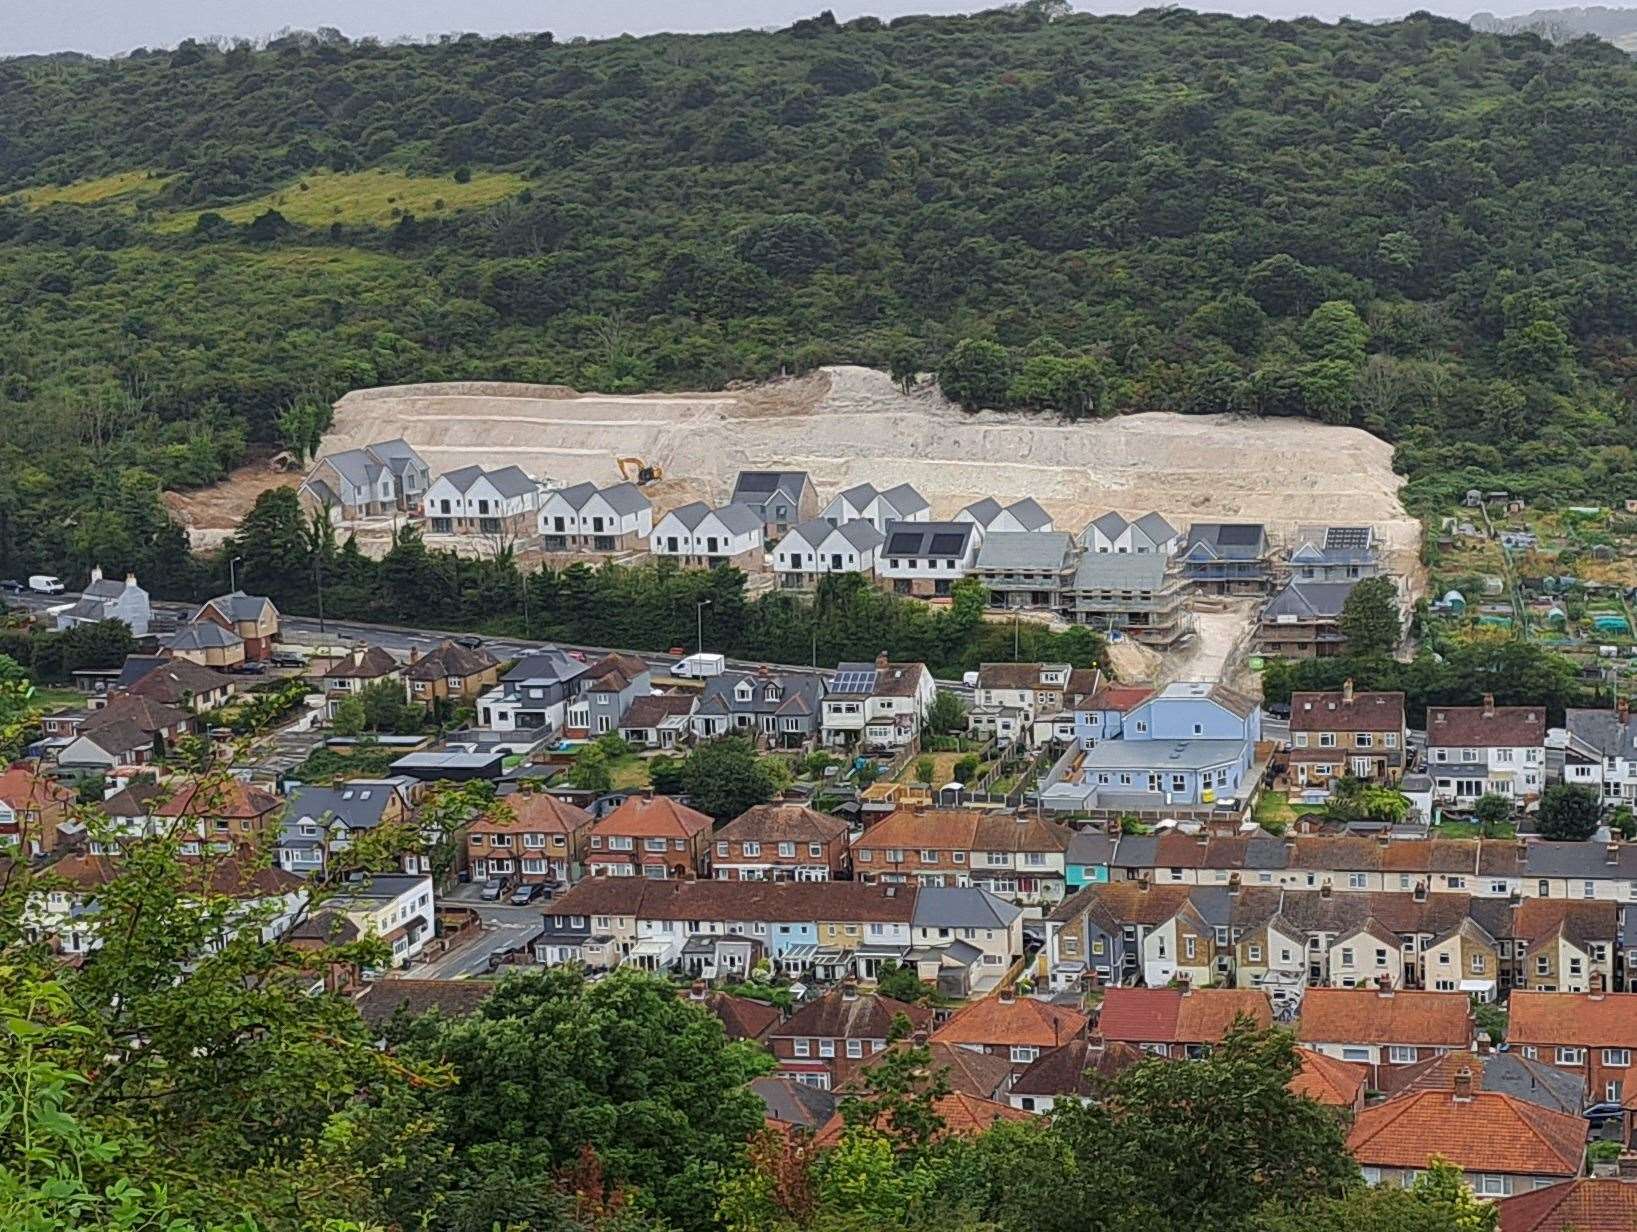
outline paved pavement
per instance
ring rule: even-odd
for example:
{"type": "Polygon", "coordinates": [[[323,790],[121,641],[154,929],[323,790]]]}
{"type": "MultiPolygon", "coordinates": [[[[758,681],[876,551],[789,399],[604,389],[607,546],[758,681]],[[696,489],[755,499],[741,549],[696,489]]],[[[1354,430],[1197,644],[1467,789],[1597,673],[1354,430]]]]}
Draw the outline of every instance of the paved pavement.
{"type": "Polygon", "coordinates": [[[417,962],[404,974],[409,978],[426,979],[459,979],[487,975],[489,955],[521,945],[542,930],[543,899],[518,908],[505,903],[487,903],[478,898],[481,887],[479,883],[461,883],[449,894],[441,896],[440,905],[460,905],[478,910],[482,925],[481,931],[471,934],[447,953],[429,961],[417,962]]]}

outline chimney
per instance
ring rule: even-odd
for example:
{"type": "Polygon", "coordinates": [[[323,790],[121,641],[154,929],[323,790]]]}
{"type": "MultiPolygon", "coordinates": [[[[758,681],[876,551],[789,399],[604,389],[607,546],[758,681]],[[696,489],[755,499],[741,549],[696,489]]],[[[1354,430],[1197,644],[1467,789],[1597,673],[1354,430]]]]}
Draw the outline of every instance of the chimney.
{"type": "Polygon", "coordinates": [[[1494,696],[1491,692],[1483,695],[1483,714],[1485,718],[1490,718],[1495,716],[1495,705],[1494,696]]]}
{"type": "Polygon", "coordinates": [[[929,1041],[929,1033],[924,1029],[920,1029],[913,1032],[909,1039],[913,1047],[925,1047],[929,1041]]]}
{"type": "Polygon", "coordinates": [[[100,582],[103,578],[103,574],[100,566],[94,565],[90,572],[90,582],[95,583],[100,582]]]}
{"type": "Polygon", "coordinates": [[[412,646],[409,651],[408,665],[413,665],[419,661],[420,655],[418,648],[412,646]]]}
{"type": "Polygon", "coordinates": [[[1228,892],[1230,896],[1236,896],[1241,892],[1242,886],[1241,875],[1237,872],[1230,874],[1228,885],[1228,892]]]}
{"type": "Polygon", "coordinates": [[[1326,881],[1320,886],[1320,894],[1322,899],[1329,899],[1332,895],[1332,886],[1330,882],[1326,881]]]}
{"type": "Polygon", "coordinates": [[[1377,995],[1382,998],[1391,999],[1394,995],[1394,990],[1391,983],[1391,976],[1385,973],[1377,976],[1377,995]]]}
{"type": "Polygon", "coordinates": [[[1432,710],[1433,720],[1436,725],[1444,725],[1446,721],[1445,711],[1441,709],[1432,710]]]}
{"type": "Polygon", "coordinates": [[[1620,1154],[1617,1161],[1619,1178],[1624,1181],[1637,1181],[1637,1152],[1625,1151],[1620,1154]]]}
{"type": "Polygon", "coordinates": [[[1354,699],[1354,680],[1350,677],[1344,680],[1342,687],[1342,701],[1344,705],[1350,705],[1354,699]]]}
{"type": "Polygon", "coordinates": [[[1526,860],[1528,856],[1528,845],[1527,840],[1520,838],[1516,844],[1516,855],[1521,860],[1526,860]]]}
{"type": "Polygon", "coordinates": [[[1384,849],[1390,846],[1392,840],[1389,832],[1383,831],[1377,835],[1377,845],[1384,849]]]}
{"type": "Polygon", "coordinates": [[[1142,874],[1137,878],[1140,892],[1145,894],[1149,892],[1151,888],[1151,883],[1150,879],[1146,874],[1142,874]]]}
{"type": "Polygon", "coordinates": [[[1426,881],[1417,881],[1413,891],[1413,902],[1422,903],[1426,901],[1428,889],[1426,881]]]}
{"type": "Polygon", "coordinates": [[[876,655],[875,666],[878,671],[883,671],[889,666],[889,658],[884,650],[876,655]]]}
{"type": "MultiPolygon", "coordinates": [[[[1475,1050],[1478,1055],[1489,1055],[1493,1050],[1493,1042],[1488,1032],[1480,1030],[1476,1033],[1475,1042],[1475,1050]]],[[[1533,1087],[1533,1076],[1530,1081],[1533,1087]]]]}
{"type": "Polygon", "coordinates": [[[769,664],[763,663],[758,666],[757,673],[758,677],[765,679],[771,677],[771,670],[769,664]]]}
{"type": "Polygon", "coordinates": [[[1589,992],[1591,999],[1601,1000],[1606,992],[1606,977],[1602,971],[1592,971],[1589,980],[1589,992]]]}
{"type": "Polygon", "coordinates": [[[1473,1075],[1471,1069],[1463,1065],[1455,1074],[1453,1082],[1454,1098],[1455,1102],[1464,1103],[1471,1102],[1473,1090],[1473,1075]]]}
{"type": "Polygon", "coordinates": [[[1015,1002],[1016,998],[1015,989],[1011,986],[1007,986],[1000,990],[997,998],[1000,1004],[1011,1004],[1015,1002]]]}
{"type": "Polygon", "coordinates": [[[137,580],[134,572],[127,572],[124,585],[134,588],[137,584],[137,580]]]}
{"type": "Polygon", "coordinates": [[[1606,847],[1605,860],[1606,864],[1611,866],[1619,864],[1620,852],[1620,846],[1618,842],[1610,842],[1606,847]]]}
{"type": "Polygon", "coordinates": [[[1208,846],[1210,841],[1210,834],[1208,830],[1202,828],[1196,837],[1196,841],[1197,845],[1204,847],[1208,846]]]}
{"type": "Polygon", "coordinates": [[[706,999],[707,991],[707,986],[703,980],[696,980],[691,985],[689,991],[689,997],[691,1001],[701,1002],[706,999]]]}
{"type": "Polygon", "coordinates": [[[361,666],[365,651],[365,647],[362,643],[353,645],[351,651],[351,655],[354,666],[361,666]]]}

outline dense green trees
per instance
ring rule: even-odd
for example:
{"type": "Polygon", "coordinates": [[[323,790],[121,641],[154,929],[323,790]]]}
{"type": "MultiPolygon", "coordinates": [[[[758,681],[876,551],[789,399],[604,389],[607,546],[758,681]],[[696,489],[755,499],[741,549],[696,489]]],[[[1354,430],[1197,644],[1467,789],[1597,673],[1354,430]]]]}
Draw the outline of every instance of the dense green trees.
{"type": "Polygon", "coordinates": [[[1397,647],[1402,631],[1398,608],[1397,587],[1392,579],[1382,577],[1361,579],[1345,599],[1338,624],[1340,632],[1347,639],[1348,654],[1359,657],[1390,654],[1397,647]]]}
{"type": "Polygon", "coordinates": [[[1582,841],[1591,837],[1600,822],[1604,810],[1597,787],[1579,784],[1559,783],[1547,787],[1542,796],[1538,824],[1541,835],[1546,838],[1569,841],[1582,841]]]}

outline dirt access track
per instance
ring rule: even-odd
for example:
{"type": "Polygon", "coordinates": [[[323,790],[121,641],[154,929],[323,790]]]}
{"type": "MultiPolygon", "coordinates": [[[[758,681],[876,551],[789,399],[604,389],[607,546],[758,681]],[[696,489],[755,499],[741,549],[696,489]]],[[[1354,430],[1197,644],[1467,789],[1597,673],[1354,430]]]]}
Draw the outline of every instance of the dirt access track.
{"type": "Polygon", "coordinates": [[[635,456],[664,469],[665,479],[647,490],[661,511],[692,500],[724,501],[739,469],[797,468],[810,473],[823,499],[855,483],[914,484],[941,518],[986,495],[1007,502],[1032,495],[1052,514],[1059,528],[1077,532],[1092,518],[1112,509],[1130,516],[1155,509],[1182,529],[1195,520],[1260,520],[1277,541],[1287,541],[1299,524],[1370,523],[1387,541],[1394,571],[1415,578],[1420,525],[1402,509],[1389,444],[1361,431],[1306,422],[1154,413],[1070,424],[1040,415],[961,411],[927,385],[906,396],[882,372],[838,366],[801,378],[717,393],[622,396],[583,394],[562,387],[491,383],[454,383],[363,389],[337,402],[335,427],[322,444],[325,452],[402,436],[426,458],[434,474],[462,465],[518,465],[536,476],[565,483],[617,481],[616,456],[635,456]]]}

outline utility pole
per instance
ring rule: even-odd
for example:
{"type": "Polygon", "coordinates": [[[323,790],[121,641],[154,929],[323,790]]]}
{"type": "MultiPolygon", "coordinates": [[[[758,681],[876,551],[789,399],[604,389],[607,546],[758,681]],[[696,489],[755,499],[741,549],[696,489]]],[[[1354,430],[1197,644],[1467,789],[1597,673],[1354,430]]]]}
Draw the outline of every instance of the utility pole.
{"type": "Polygon", "coordinates": [[[325,623],[323,603],[322,578],[321,570],[322,556],[321,552],[314,555],[314,567],[319,629],[321,636],[325,634],[325,623]]]}
{"type": "Polygon", "coordinates": [[[235,557],[230,560],[230,593],[237,593],[236,574],[236,568],[237,564],[242,562],[242,556],[235,557]]]}
{"type": "Polygon", "coordinates": [[[697,648],[698,653],[703,653],[702,615],[704,607],[712,605],[712,599],[707,598],[696,602],[697,648]]]}

